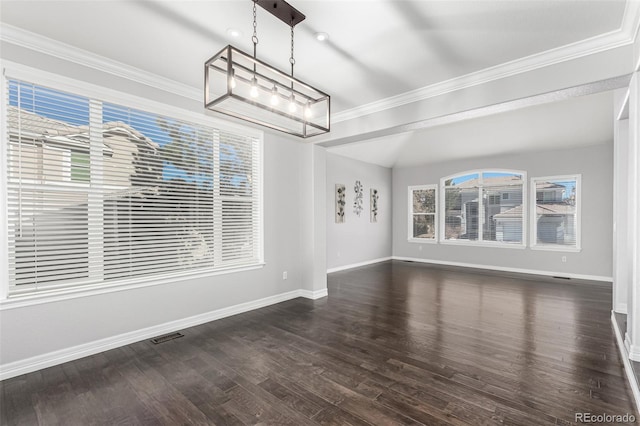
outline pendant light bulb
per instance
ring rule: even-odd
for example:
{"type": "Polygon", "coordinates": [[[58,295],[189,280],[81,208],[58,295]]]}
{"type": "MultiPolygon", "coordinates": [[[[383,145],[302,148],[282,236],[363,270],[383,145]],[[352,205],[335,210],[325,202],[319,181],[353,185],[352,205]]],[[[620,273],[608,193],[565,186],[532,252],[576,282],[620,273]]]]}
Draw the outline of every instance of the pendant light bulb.
{"type": "Polygon", "coordinates": [[[254,98],[257,98],[259,94],[258,89],[257,79],[254,77],[252,80],[250,92],[250,96],[254,98]]]}
{"type": "Polygon", "coordinates": [[[279,103],[279,97],[276,86],[274,85],[271,93],[271,97],[270,102],[272,106],[277,106],[279,103]]]}
{"type": "Polygon", "coordinates": [[[231,89],[235,89],[237,84],[236,82],[235,75],[235,71],[232,69],[230,80],[230,85],[231,89]]]}
{"type": "Polygon", "coordinates": [[[288,108],[289,112],[293,113],[296,112],[297,108],[295,98],[293,94],[292,94],[290,98],[289,104],[288,108]]]}
{"type": "Polygon", "coordinates": [[[309,119],[310,118],[313,116],[311,109],[311,105],[310,101],[308,101],[305,107],[304,112],[305,118],[309,119]]]}

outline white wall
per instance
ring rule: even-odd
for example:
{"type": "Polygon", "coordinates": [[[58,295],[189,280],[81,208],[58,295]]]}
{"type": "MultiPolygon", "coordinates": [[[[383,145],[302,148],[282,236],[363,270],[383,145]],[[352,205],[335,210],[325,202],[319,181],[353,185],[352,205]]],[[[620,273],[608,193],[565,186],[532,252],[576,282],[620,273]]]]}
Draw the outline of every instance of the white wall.
{"type": "Polygon", "coordinates": [[[391,226],[392,210],[391,169],[355,160],[334,154],[328,153],[326,163],[326,206],[327,266],[330,270],[345,266],[391,257],[391,226]],[[345,222],[338,224],[335,220],[335,184],[344,184],[346,188],[345,222]],[[363,210],[358,217],[354,212],[353,206],[355,198],[354,185],[356,180],[360,180],[364,188],[363,210]],[[379,210],[377,223],[370,223],[370,188],[377,188],[379,196],[378,205],[379,210]]]}
{"type": "Polygon", "coordinates": [[[510,155],[471,159],[393,170],[393,256],[424,259],[442,262],[449,262],[556,273],[560,275],[583,275],[610,280],[612,275],[612,184],[613,143],[602,145],[577,149],[530,153],[523,155],[510,155]],[[407,222],[408,218],[407,187],[411,185],[438,184],[441,177],[475,169],[513,169],[526,171],[529,179],[535,177],[574,174],[582,174],[582,249],[579,253],[543,251],[528,249],[477,247],[440,244],[416,244],[407,241],[407,222]],[[561,261],[562,256],[566,256],[567,263],[561,261]]]}
{"type": "MultiPolygon", "coordinates": [[[[21,305],[0,302],[0,373],[5,377],[47,366],[141,338],[146,338],[148,333],[204,320],[213,313],[221,317],[240,304],[244,309],[300,295],[311,297],[326,294],[326,268],[324,257],[312,255],[321,251],[324,256],[325,243],[323,238],[309,239],[300,238],[301,233],[315,224],[309,222],[300,200],[304,194],[313,194],[316,187],[321,192],[320,200],[313,207],[318,219],[324,221],[324,149],[316,157],[309,144],[279,135],[264,134],[264,240],[265,266],[254,270],[199,278],[179,279],[163,284],[37,304],[21,305]],[[307,163],[316,171],[306,180],[301,179],[307,163]],[[315,271],[311,277],[304,273],[309,270],[315,271]],[[288,272],[288,279],[283,279],[283,271],[288,272]],[[305,257],[300,253],[309,253],[313,256],[305,257]]],[[[81,66],[25,49],[3,43],[2,58],[106,87],[203,113],[202,103],[81,66]]]]}
{"type": "Polygon", "coordinates": [[[636,71],[633,75],[629,88],[630,95],[629,102],[629,124],[627,157],[628,163],[628,185],[627,190],[628,198],[628,220],[626,224],[626,229],[630,237],[627,243],[629,257],[628,274],[629,272],[627,334],[625,341],[629,348],[629,358],[640,363],[640,223],[640,71],[636,71]]]}
{"type": "Polygon", "coordinates": [[[640,71],[640,26],[638,26],[635,36],[635,40],[633,46],[633,57],[634,71],[636,72],[640,71]]]}
{"type": "MultiPolygon", "coordinates": [[[[640,75],[640,34],[636,31],[633,57],[636,65],[628,90],[628,119],[615,122],[616,128],[615,169],[616,195],[614,215],[615,219],[615,234],[613,299],[615,312],[626,313],[626,331],[623,337],[617,325],[616,319],[612,314],[612,322],[616,335],[619,349],[623,359],[626,373],[637,407],[640,407],[640,388],[632,367],[628,360],[640,361],[640,314],[639,310],[640,268],[640,228],[638,224],[640,213],[638,209],[640,197],[640,176],[638,169],[640,162],[640,107],[640,86],[638,82],[640,75]]],[[[617,91],[614,111],[617,115],[625,91],[617,91]]]]}
{"type": "Polygon", "coordinates": [[[326,274],[326,237],[325,214],[325,193],[326,181],[325,177],[326,167],[326,149],[308,143],[301,147],[304,153],[303,161],[300,165],[300,181],[305,189],[298,195],[298,207],[300,214],[300,239],[301,255],[303,263],[314,266],[303,270],[303,281],[310,284],[311,291],[318,291],[327,287],[326,274]]]}
{"type": "Polygon", "coordinates": [[[615,91],[613,112],[614,128],[614,164],[613,173],[614,207],[613,240],[613,310],[619,313],[627,314],[629,283],[633,263],[631,253],[632,239],[628,229],[630,204],[629,183],[629,119],[617,120],[628,93],[628,89],[619,89],[615,91]]]}

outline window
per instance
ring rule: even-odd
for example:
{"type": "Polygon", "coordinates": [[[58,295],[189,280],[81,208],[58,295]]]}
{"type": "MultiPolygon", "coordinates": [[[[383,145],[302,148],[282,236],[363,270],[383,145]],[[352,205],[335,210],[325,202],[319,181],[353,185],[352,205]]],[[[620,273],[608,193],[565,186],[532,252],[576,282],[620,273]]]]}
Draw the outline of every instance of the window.
{"type": "Polygon", "coordinates": [[[426,185],[424,186],[413,186],[409,187],[408,195],[409,205],[409,241],[419,242],[436,241],[437,236],[436,217],[437,185],[426,185]]]}
{"type": "Polygon", "coordinates": [[[472,244],[513,245],[524,246],[524,225],[526,221],[523,205],[525,199],[524,192],[525,173],[517,171],[474,171],[448,177],[441,179],[442,199],[441,210],[441,240],[445,242],[472,244]]]}
{"type": "Polygon", "coordinates": [[[82,182],[89,183],[90,181],[89,152],[74,151],[70,151],[70,160],[69,177],[72,182],[82,182]]]}
{"type": "Polygon", "coordinates": [[[532,202],[532,248],[536,249],[559,250],[571,251],[580,249],[580,174],[570,176],[542,177],[532,179],[532,194],[536,195],[532,202]]]}
{"type": "Polygon", "coordinates": [[[7,170],[9,249],[9,290],[12,295],[76,286],[123,283],[127,280],[195,270],[210,271],[255,265],[262,261],[261,221],[261,165],[260,140],[256,137],[115,104],[60,91],[17,80],[8,80],[7,129],[8,133],[7,170]]]}

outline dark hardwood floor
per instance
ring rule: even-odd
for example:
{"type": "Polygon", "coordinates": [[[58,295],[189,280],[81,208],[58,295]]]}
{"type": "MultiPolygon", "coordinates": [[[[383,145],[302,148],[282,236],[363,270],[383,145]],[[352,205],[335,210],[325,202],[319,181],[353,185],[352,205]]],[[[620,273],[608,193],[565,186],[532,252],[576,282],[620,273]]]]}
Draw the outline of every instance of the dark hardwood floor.
{"type": "Polygon", "coordinates": [[[300,298],[181,331],[185,337],[156,345],[145,341],[1,382],[0,422],[4,425],[33,425],[150,424],[287,425],[490,424],[536,425],[573,423],[575,412],[620,414],[636,412],[616,346],[610,321],[611,288],[594,283],[577,285],[393,261],[329,275],[329,297],[315,301],[300,298]]]}

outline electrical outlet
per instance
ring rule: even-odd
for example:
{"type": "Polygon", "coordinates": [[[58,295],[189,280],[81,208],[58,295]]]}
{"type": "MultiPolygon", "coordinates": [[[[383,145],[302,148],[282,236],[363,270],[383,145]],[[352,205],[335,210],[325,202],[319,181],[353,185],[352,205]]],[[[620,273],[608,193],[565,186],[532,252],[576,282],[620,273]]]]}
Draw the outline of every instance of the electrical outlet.
{"type": "Polygon", "coordinates": [[[422,251],[423,250],[423,246],[421,245],[419,245],[418,248],[419,251],[422,251]]]}
{"type": "Polygon", "coordinates": [[[566,256],[562,256],[561,260],[562,260],[563,263],[566,263],[567,262],[567,258],[566,256]]]}
{"type": "Polygon", "coordinates": [[[337,257],[339,258],[341,254],[339,250],[337,253],[337,257]]]}
{"type": "Polygon", "coordinates": [[[288,275],[287,271],[284,271],[282,275],[282,279],[285,280],[287,280],[288,276],[288,275]]]}

